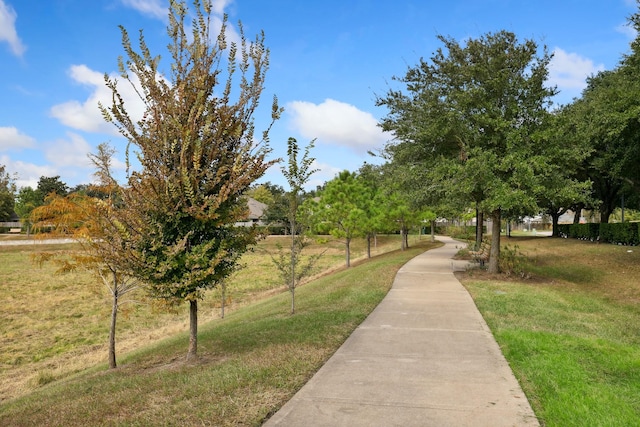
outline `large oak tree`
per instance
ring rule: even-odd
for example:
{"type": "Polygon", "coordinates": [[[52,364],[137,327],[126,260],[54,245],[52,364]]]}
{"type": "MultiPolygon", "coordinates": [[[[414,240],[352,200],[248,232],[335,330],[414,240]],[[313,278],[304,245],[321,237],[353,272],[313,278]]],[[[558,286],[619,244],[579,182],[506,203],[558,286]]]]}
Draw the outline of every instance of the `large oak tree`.
{"type": "Polygon", "coordinates": [[[536,211],[538,196],[544,190],[538,178],[548,167],[539,130],[544,123],[555,89],[546,86],[550,56],[545,49],[541,52],[533,40],[519,41],[513,33],[501,31],[467,40],[463,45],[450,37],[438,36],[443,45],[429,60],[421,59],[417,66],[409,68],[404,77],[393,78],[405,87],[399,90],[391,89],[377,100],[378,105],[388,107],[389,113],[380,123],[383,129],[394,133],[396,138],[390,151],[394,161],[406,162],[410,167],[423,169],[422,183],[433,187],[433,193],[470,204],[476,204],[479,210],[489,213],[494,224],[489,270],[497,273],[500,248],[500,228],[502,212],[517,210],[536,211]]]}

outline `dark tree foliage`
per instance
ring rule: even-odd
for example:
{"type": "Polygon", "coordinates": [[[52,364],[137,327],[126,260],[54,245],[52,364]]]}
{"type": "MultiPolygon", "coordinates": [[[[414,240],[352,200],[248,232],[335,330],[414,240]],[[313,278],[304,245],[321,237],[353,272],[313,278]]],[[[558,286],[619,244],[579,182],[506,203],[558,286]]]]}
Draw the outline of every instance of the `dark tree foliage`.
{"type": "Polygon", "coordinates": [[[0,221],[8,221],[14,215],[15,195],[16,189],[13,177],[6,171],[6,167],[4,165],[0,165],[0,221]]]}
{"type": "Polygon", "coordinates": [[[554,90],[545,86],[550,58],[546,50],[538,57],[538,45],[532,40],[519,41],[513,33],[501,31],[466,41],[463,45],[448,37],[438,36],[443,45],[428,61],[421,59],[417,66],[409,68],[405,76],[394,79],[404,86],[404,90],[391,90],[383,97],[378,98],[377,105],[388,107],[389,113],[380,123],[383,129],[394,133],[396,138],[386,150],[392,161],[404,165],[408,175],[419,177],[416,186],[423,185],[424,192],[438,199],[446,199],[461,205],[475,204],[481,211],[490,213],[494,226],[489,270],[497,273],[500,243],[500,225],[503,211],[536,211],[539,194],[544,190],[536,178],[546,173],[547,160],[540,134],[554,90]]]}

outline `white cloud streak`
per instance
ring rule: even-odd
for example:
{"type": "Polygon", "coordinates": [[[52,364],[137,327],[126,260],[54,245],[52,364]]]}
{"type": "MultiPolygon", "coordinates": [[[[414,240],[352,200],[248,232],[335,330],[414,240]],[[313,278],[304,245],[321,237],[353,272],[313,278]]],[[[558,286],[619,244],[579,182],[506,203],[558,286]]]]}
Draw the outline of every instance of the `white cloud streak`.
{"type": "MultiPolygon", "coordinates": [[[[114,125],[106,122],[102,116],[98,104],[100,103],[106,107],[110,107],[112,103],[112,93],[105,83],[103,74],[90,69],[85,65],[72,65],[69,72],[71,78],[77,83],[91,89],[91,95],[83,102],[74,100],[53,106],[50,110],[51,116],[57,119],[63,124],[74,129],[90,132],[120,135],[114,125]]],[[[142,117],[145,108],[142,101],[128,82],[120,80],[118,89],[123,98],[129,114],[135,122],[142,117]]],[[[136,79],[134,74],[131,79],[136,79]]],[[[111,78],[117,78],[113,74],[111,78]]]]}
{"type": "Polygon", "coordinates": [[[17,149],[21,149],[33,147],[35,143],[35,139],[27,135],[20,132],[17,128],[13,127],[0,127],[0,150],[17,149]]]}
{"type": "Polygon", "coordinates": [[[306,186],[307,189],[314,189],[318,186],[320,186],[336,177],[343,169],[338,168],[328,164],[315,161],[311,164],[311,169],[318,171],[311,176],[309,181],[306,186]]]}
{"type": "Polygon", "coordinates": [[[16,31],[15,22],[17,18],[17,14],[13,8],[3,0],[0,0],[0,40],[8,43],[11,50],[14,55],[21,57],[26,50],[26,46],[21,41],[16,31]]]}
{"type": "Polygon", "coordinates": [[[212,8],[213,12],[219,15],[223,14],[226,7],[234,1],[232,0],[213,0],[212,4],[212,8]]]}
{"type": "MultiPolygon", "coordinates": [[[[156,19],[164,20],[168,17],[169,8],[164,5],[168,2],[161,0],[121,0],[123,5],[124,5],[138,11],[143,14],[156,19]]],[[[220,16],[224,14],[225,8],[234,0],[212,0],[212,12],[220,16]]]]}
{"type": "Polygon", "coordinates": [[[44,151],[46,159],[56,167],[68,167],[66,166],[91,168],[92,164],[88,156],[92,149],[91,145],[78,134],[71,132],[67,132],[67,139],[58,139],[51,143],[44,151]]]}
{"type": "Polygon", "coordinates": [[[164,20],[168,17],[168,7],[163,6],[164,1],[160,0],[122,0],[122,3],[126,6],[136,10],[143,14],[157,19],[164,20]]]}
{"type": "Polygon", "coordinates": [[[591,59],[583,57],[576,53],[569,53],[560,48],[556,47],[553,52],[553,57],[549,66],[549,83],[558,87],[561,91],[566,90],[571,92],[580,91],[586,87],[586,79],[590,76],[606,69],[603,64],[595,65],[591,59]]]}
{"type": "Polygon", "coordinates": [[[618,33],[620,33],[624,35],[630,40],[632,40],[636,38],[638,34],[635,28],[629,23],[625,23],[617,26],[615,29],[618,33]]]}
{"type": "Polygon", "coordinates": [[[352,105],[331,99],[327,99],[320,104],[302,101],[295,101],[288,104],[286,110],[291,117],[291,126],[304,137],[310,139],[317,138],[318,143],[348,147],[359,153],[363,153],[369,150],[380,148],[390,137],[377,126],[377,121],[370,113],[360,110],[352,105]]]}
{"type": "Polygon", "coordinates": [[[8,156],[4,155],[0,157],[0,164],[6,165],[7,169],[11,174],[15,173],[19,177],[16,181],[16,185],[18,188],[30,186],[35,189],[41,176],[55,176],[59,174],[56,169],[48,165],[38,165],[17,160],[13,160],[8,156]]]}

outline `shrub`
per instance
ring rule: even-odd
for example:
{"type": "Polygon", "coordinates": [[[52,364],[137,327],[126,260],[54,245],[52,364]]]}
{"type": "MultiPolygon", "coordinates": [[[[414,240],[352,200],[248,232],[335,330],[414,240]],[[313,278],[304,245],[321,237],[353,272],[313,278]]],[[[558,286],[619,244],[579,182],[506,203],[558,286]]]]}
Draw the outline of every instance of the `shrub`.
{"type": "Polygon", "coordinates": [[[600,240],[603,242],[626,245],[638,245],[640,242],[640,237],[638,223],[634,222],[630,222],[628,223],[604,223],[600,224],[600,240]]]}
{"type": "Polygon", "coordinates": [[[527,258],[520,250],[518,245],[514,245],[513,248],[506,244],[501,250],[499,262],[500,269],[506,276],[515,276],[523,279],[527,279],[531,276],[526,270],[527,258]]]}
{"type": "Polygon", "coordinates": [[[626,222],[624,223],[600,223],[578,224],[565,224],[559,225],[559,236],[566,238],[574,238],[584,240],[626,245],[636,245],[640,244],[640,228],[639,223],[633,222],[626,222]]]}

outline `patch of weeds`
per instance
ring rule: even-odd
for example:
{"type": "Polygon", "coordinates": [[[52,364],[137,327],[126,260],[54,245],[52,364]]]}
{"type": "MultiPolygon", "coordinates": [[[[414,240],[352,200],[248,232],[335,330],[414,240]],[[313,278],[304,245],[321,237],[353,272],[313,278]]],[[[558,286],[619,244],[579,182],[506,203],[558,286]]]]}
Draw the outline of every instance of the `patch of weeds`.
{"type": "Polygon", "coordinates": [[[33,382],[35,386],[39,387],[53,382],[57,379],[53,372],[52,372],[48,370],[42,370],[44,371],[39,371],[35,377],[33,378],[33,382]]]}
{"type": "Polygon", "coordinates": [[[527,279],[531,278],[531,274],[527,270],[527,264],[528,266],[527,258],[520,250],[519,245],[514,245],[513,247],[506,245],[501,250],[499,262],[500,271],[507,276],[512,276],[523,279],[527,279]]]}

